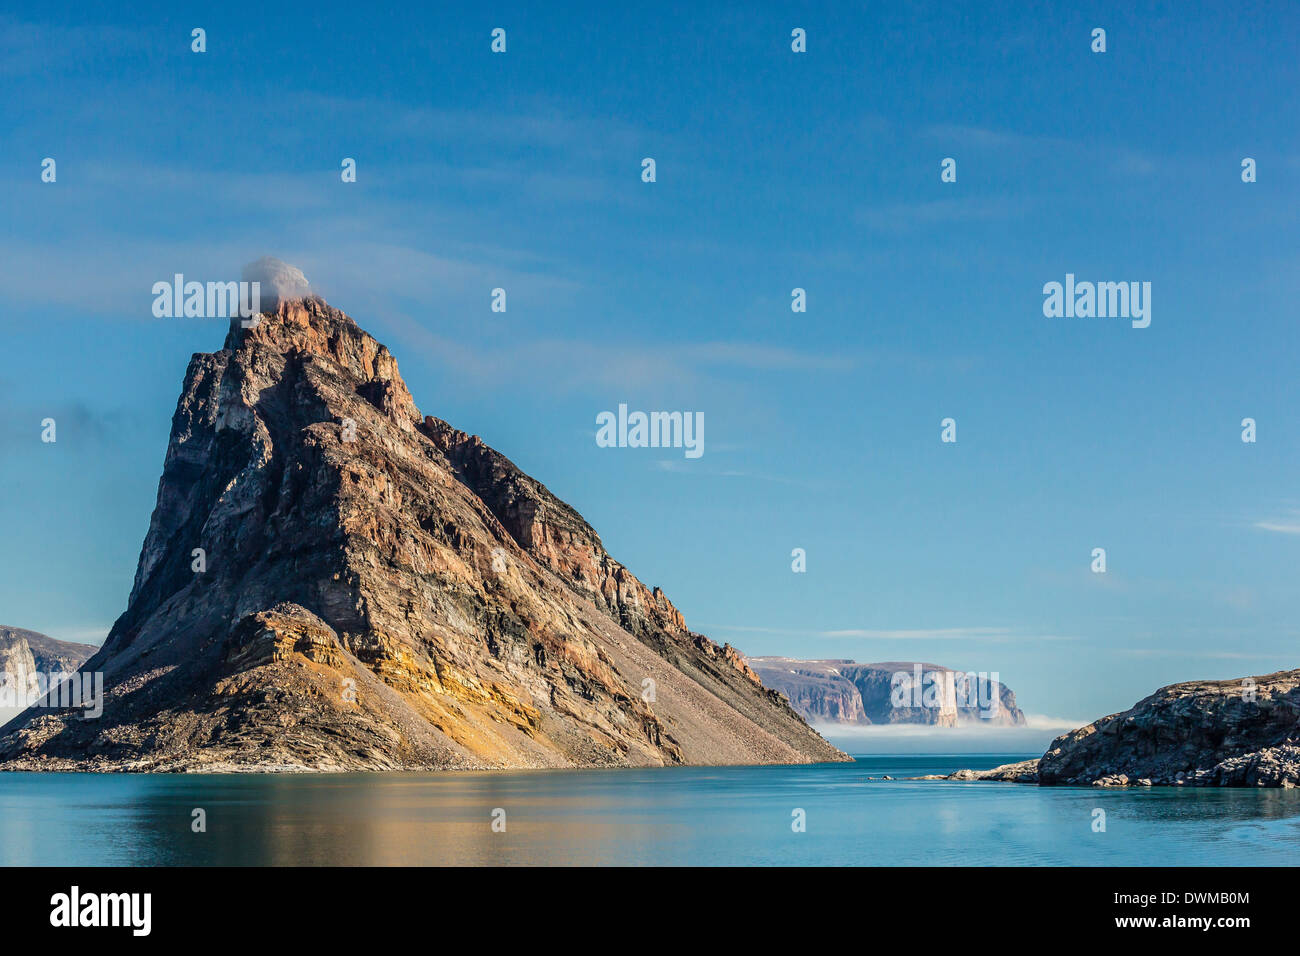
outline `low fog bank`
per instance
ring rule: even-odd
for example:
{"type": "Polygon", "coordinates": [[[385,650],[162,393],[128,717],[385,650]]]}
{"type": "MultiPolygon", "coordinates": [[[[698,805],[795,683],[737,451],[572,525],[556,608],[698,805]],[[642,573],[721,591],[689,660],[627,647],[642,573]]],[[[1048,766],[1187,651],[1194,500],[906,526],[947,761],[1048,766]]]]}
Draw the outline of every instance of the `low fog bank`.
{"type": "Polygon", "coordinates": [[[814,725],[818,732],[834,745],[850,754],[904,754],[1043,753],[1055,738],[1087,723],[1083,721],[1076,722],[1029,716],[1029,725],[1021,727],[986,727],[974,724],[951,728],[942,728],[925,725],[814,725]]]}

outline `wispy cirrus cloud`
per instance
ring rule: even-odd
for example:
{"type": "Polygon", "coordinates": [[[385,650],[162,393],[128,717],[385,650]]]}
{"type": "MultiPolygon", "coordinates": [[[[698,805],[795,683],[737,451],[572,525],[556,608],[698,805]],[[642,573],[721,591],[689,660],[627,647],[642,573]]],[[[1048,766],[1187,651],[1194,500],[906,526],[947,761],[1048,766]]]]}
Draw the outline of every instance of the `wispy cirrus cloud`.
{"type": "Polygon", "coordinates": [[[1293,508],[1286,511],[1282,516],[1254,522],[1252,526],[1257,529],[1269,532],[1292,535],[1300,535],[1300,509],[1293,508]]]}
{"type": "Polygon", "coordinates": [[[0,46],[6,53],[0,59],[0,75],[16,76],[29,75],[49,76],[52,72],[84,70],[88,62],[94,63],[128,56],[151,48],[149,34],[104,24],[66,25],[26,22],[7,16],[0,16],[0,46]]]}
{"type": "Polygon", "coordinates": [[[1116,651],[1119,655],[1140,658],[1177,658],[1215,660],[1277,660],[1284,655],[1277,653],[1248,653],[1228,651],[1199,651],[1178,647],[1176,648],[1121,648],[1116,651]]]}
{"type": "Polygon", "coordinates": [[[907,203],[891,203],[858,211],[854,217],[863,226],[880,231],[901,232],[909,229],[956,223],[987,222],[1025,216],[1033,209],[1034,200],[1027,196],[1009,197],[965,197],[907,203]]]}
{"type": "Polygon", "coordinates": [[[858,628],[817,630],[807,629],[787,629],[723,624],[706,626],[706,629],[721,632],[746,633],[838,639],[889,640],[918,641],[935,640],[1007,642],[1014,641],[1072,641],[1078,639],[1068,636],[1028,633],[1005,627],[987,626],[931,628],[876,629],[858,628]]]}
{"type": "Polygon", "coordinates": [[[923,132],[924,137],[943,144],[950,144],[953,151],[963,148],[986,152],[1039,157],[1046,154],[1075,157],[1095,169],[1101,169],[1113,176],[1135,178],[1169,175],[1174,169],[1210,175],[1220,162],[1216,156],[1158,153],[1136,148],[1119,140],[1091,140],[965,124],[941,123],[927,126],[923,132]]]}

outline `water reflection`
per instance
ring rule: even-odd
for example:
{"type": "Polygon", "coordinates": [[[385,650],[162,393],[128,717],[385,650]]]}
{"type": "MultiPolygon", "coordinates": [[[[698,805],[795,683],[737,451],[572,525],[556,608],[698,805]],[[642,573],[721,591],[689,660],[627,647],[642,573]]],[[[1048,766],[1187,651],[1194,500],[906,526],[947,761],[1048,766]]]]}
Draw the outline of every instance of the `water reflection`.
{"type": "Polygon", "coordinates": [[[1040,788],[1017,785],[880,780],[1004,762],[1018,755],[993,755],[984,760],[965,757],[867,757],[852,765],[413,775],[409,774],[160,776],[61,774],[0,774],[0,861],[7,865],[532,865],[755,864],[986,865],[1029,864],[1108,865],[1289,864],[1300,847],[1300,791],[1258,790],[1040,788]],[[798,807],[807,816],[806,832],[792,831],[791,813],[798,807]],[[1092,831],[1093,809],[1106,810],[1106,832],[1092,831]],[[196,807],[206,812],[206,833],[191,829],[196,807]],[[493,810],[504,811],[504,832],[493,832],[493,810]]]}

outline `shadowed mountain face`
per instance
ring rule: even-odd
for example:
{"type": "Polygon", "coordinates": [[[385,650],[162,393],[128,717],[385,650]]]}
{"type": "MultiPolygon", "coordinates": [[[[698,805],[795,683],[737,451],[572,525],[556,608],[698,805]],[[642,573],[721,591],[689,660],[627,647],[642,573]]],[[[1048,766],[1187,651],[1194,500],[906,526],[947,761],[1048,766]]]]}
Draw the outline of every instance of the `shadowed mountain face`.
{"type": "Polygon", "coordinates": [[[0,737],[0,766],[12,769],[419,769],[802,762],[848,759],[809,728],[778,693],[765,689],[738,652],[690,631],[662,591],[647,588],[609,555],[581,516],[480,441],[418,411],[389,352],[338,310],[313,296],[281,302],[249,330],[234,322],[223,351],[192,358],[175,415],[158,496],[127,609],[86,669],[103,671],[106,697],[102,719],[33,708],[0,737]]]}
{"type": "Polygon", "coordinates": [[[1022,726],[1027,722],[1011,690],[999,682],[928,663],[894,662],[860,664],[850,660],[802,660],[779,657],[755,657],[747,660],[766,685],[784,693],[795,710],[812,723],[862,725],[885,724],[928,724],[947,728],[975,722],[985,726],[1022,726]]]}

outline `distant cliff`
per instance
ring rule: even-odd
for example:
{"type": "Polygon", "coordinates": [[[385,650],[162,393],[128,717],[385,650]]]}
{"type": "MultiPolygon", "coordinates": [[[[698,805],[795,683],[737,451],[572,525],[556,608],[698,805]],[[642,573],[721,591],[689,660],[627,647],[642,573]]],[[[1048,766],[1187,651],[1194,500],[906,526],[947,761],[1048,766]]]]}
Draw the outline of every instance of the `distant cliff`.
{"type": "Polygon", "coordinates": [[[0,625],[0,725],[19,713],[28,699],[42,691],[47,686],[41,679],[43,675],[46,682],[55,674],[74,672],[98,649],[94,646],[60,641],[34,631],[0,625]]]}
{"type": "Polygon", "coordinates": [[[6,627],[0,623],[0,682],[4,681],[4,675],[8,674],[11,681],[25,684],[29,674],[54,674],[58,672],[72,672],[82,666],[99,648],[90,644],[74,644],[70,641],[60,641],[33,631],[26,631],[19,627],[6,627]]]}
{"type": "Polygon", "coordinates": [[[987,726],[1021,726],[1027,723],[1013,692],[994,678],[956,671],[940,665],[915,662],[889,662],[860,664],[850,660],[804,660],[781,657],[754,657],[747,660],[766,686],[784,693],[794,709],[811,723],[863,725],[884,724],[924,724],[950,728],[975,722],[987,726]]]}
{"type": "Polygon", "coordinates": [[[13,715],[13,707],[23,705],[19,702],[25,698],[26,688],[38,670],[28,643],[20,632],[6,628],[0,631],[0,723],[13,715]]]}
{"type": "Polygon", "coordinates": [[[32,659],[32,665],[36,671],[46,673],[75,671],[98,650],[97,646],[58,640],[34,631],[0,625],[0,674],[6,670],[3,664],[9,654],[20,657],[22,645],[27,647],[32,659]]]}

